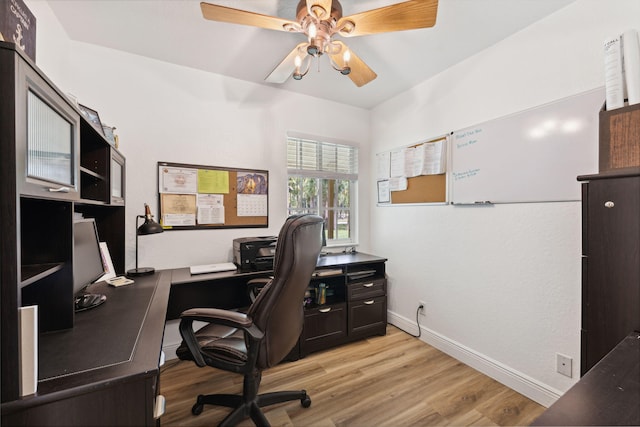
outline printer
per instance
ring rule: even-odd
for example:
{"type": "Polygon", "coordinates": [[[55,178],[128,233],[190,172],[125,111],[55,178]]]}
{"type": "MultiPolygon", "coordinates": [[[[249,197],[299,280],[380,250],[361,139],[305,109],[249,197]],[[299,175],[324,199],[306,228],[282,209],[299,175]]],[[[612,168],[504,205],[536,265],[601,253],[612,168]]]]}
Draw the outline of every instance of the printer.
{"type": "Polygon", "coordinates": [[[264,237],[251,237],[237,238],[233,240],[233,251],[234,263],[243,271],[253,271],[272,270],[273,266],[277,241],[277,236],[268,236],[264,237]]]}

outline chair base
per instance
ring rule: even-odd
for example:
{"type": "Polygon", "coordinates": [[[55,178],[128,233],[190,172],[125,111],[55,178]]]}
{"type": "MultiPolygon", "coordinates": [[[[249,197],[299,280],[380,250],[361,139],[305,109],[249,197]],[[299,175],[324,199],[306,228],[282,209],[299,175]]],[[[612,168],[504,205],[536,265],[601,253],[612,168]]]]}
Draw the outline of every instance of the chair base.
{"type": "Polygon", "coordinates": [[[237,424],[246,417],[250,417],[257,426],[271,426],[260,408],[275,404],[289,401],[300,400],[301,406],[307,409],[311,404],[311,400],[304,389],[299,391],[284,391],[261,394],[256,396],[253,400],[245,401],[244,397],[239,395],[223,394],[199,395],[196,402],[192,408],[192,414],[197,415],[201,414],[205,404],[235,408],[219,425],[220,427],[229,426],[233,426],[237,424]]]}

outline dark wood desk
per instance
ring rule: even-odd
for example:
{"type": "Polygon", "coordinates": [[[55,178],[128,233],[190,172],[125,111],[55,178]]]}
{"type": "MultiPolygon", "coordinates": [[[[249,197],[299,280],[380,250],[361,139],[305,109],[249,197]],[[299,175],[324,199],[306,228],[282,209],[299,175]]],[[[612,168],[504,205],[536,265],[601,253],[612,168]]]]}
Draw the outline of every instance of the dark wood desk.
{"type": "MultiPolygon", "coordinates": [[[[305,322],[301,339],[286,360],[294,360],[312,352],[375,335],[384,335],[386,331],[386,319],[387,315],[385,258],[358,252],[330,254],[319,257],[316,271],[320,272],[324,270],[332,274],[311,277],[310,289],[322,282],[332,294],[323,305],[310,304],[305,307],[305,322]]],[[[250,306],[246,283],[251,279],[271,276],[273,271],[242,272],[238,271],[191,275],[188,267],[171,270],[171,289],[167,314],[167,320],[178,319],[183,310],[199,307],[206,307],[226,309],[236,309],[250,306]]]]}
{"type": "Polygon", "coordinates": [[[224,309],[234,309],[249,306],[249,299],[247,292],[247,282],[251,279],[270,276],[272,271],[241,272],[240,270],[223,272],[191,275],[189,267],[170,270],[171,276],[171,288],[167,313],[167,320],[178,319],[183,311],[191,308],[202,307],[208,307],[224,309]]]}
{"type": "Polygon", "coordinates": [[[41,425],[86,426],[92,425],[127,426],[152,426],[156,424],[154,412],[159,376],[159,365],[170,286],[170,272],[159,272],[153,275],[135,278],[135,284],[117,288],[111,287],[103,282],[91,285],[88,290],[93,293],[106,294],[107,301],[96,308],[75,314],[73,329],[44,334],[39,337],[39,378],[37,394],[2,404],[2,425],[36,426],[41,425]]]}
{"type": "Polygon", "coordinates": [[[640,425],[640,333],[634,332],[629,335],[582,377],[578,382],[543,413],[532,425],[540,426],[547,425],[559,426],[616,425],[640,425]]]}
{"type": "MultiPolygon", "coordinates": [[[[243,272],[239,270],[214,273],[191,275],[188,267],[169,270],[171,274],[171,290],[167,314],[167,320],[177,319],[184,310],[197,307],[208,307],[226,309],[234,309],[249,306],[249,301],[246,285],[249,280],[256,278],[268,277],[274,274],[272,270],[243,272]]],[[[376,263],[384,263],[387,259],[376,256],[357,252],[344,254],[343,253],[329,254],[319,257],[317,265],[317,269],[343,267],[356,268],[361,265],[376,263]]]]}

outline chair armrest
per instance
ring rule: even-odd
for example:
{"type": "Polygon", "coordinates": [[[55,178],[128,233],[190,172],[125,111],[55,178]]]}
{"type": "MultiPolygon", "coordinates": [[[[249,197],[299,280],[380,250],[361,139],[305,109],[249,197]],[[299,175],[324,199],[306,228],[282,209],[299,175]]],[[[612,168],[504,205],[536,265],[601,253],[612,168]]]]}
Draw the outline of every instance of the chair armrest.
{"type": "Polygon", "coordinates": [[[252,342],[260,341],[265,335],[258,327],[254,325],[252,319],[243,313],[226,310],[210,308],[194,308],[186,310],[182,313],[179,328],[180,333],[194,359],[195,363],[200,367],[206,366],[193,327],[193,321],[199,321],[227,326],[245,330],[245,336],[252,342]]]}
{"type": "Polygon", "coordinates": [[[252,319],[243,313],[234,311],[211,308],[193,308],[185,310],[181,313],[180,318],[183,319],[187,318],[193,320],[224,325],[227,326],[244,329],[250,327],[253,323],[252,319]]]}

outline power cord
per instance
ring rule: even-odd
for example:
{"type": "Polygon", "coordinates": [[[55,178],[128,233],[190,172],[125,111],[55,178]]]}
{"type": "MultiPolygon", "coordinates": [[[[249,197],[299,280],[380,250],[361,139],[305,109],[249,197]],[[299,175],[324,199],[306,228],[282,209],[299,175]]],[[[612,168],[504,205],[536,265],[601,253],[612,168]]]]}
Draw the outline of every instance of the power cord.
{"type": "Polygon", "coordinates": [[[409,334],[416,338],[420,338],[421,336],[421,328],[419,322],[419,316],[420,310],[424,309],[424,305],[422,304],[420,304],[417,309],[416,312],[416,322],[418,329],[418,333],[417,335],[410,333],[409,334]]]}

